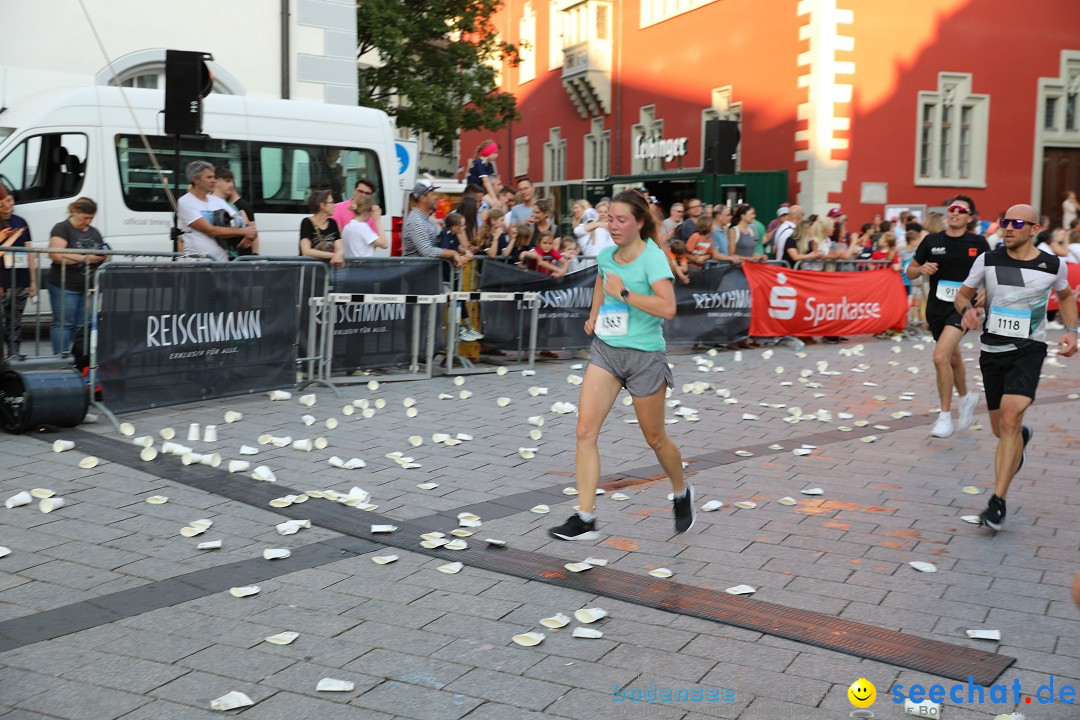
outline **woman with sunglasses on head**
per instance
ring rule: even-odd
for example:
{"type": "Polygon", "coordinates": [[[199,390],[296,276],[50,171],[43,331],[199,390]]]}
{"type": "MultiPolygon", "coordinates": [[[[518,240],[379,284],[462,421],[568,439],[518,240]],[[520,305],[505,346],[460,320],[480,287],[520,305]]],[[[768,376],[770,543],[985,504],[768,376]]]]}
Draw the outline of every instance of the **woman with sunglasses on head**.
{"type": "Polygon", "coordinates": [[[961,317],[953,305],[955,298],[977,257],[990,250],[987,240],[969,229],[972,217],[976,212],[974,201],[967,195],[958,195],[949,200],[945,231],[925,236],[905,271],[909,279],[927,275],[930,283],[926,310],[927,323],[936,342],[934,361],[940,404],[939,416],[930,432],[934,437],[945,438],[951,436],[956,428],[962,430],[971,425],[978,398],[976,391],[969,393],[959,344],[965,332],[961,325],[961,317]],[[959,417],[955,429],[951,412],[953,386],[959,394],[959,417]]]}
{"type": "Polygon", "coordinates": [[[676,305],[672,273],[666,256],[655,240],[659,233],[646,200],[636,191],[622,191],[611,200],[608,227],[615,245],[602,251],[597,259],[599,273],[594,289],[590,316],[584,327],[587,334],[595,336],[590,349],[591,358],[582,383],[579,401],[575,463],[579,508],[563,525],[549,529],[549,536],[563,540],[590,540],[596,538],[595,493],[601,473],[598,434],[621,389],[625,387],[631,396],[641,430],[671,482],[674,493],[675,533],[685,533],[694,523],[693,490],[684,480],[681,452],[665,431],[665,390],[675,384],[665,353],[666,347],[662,329],[663,321],[675,317],[676,305]]]}

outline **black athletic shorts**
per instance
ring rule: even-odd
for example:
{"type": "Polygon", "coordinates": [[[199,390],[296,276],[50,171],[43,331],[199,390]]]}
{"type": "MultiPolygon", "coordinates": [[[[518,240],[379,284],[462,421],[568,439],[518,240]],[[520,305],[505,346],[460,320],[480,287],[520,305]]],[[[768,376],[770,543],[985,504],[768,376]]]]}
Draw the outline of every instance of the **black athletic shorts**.
{"type": "Polygon", "coordinates": [[[982,371],[987,406],[988,410],[998,410],[1004,394],[1025,396],[1034,401],[1043,363],[1047,353],[1047,346],[1043,343],[1032,343],[1031,345],[1012,351],[993,353],[983,351],[980,356],[980,367],[982,371]]]}
{"type": "Polygon", "coordinates": [[[953,308],[949,307],[946,312],[930,312],[928,308],[926,315],[926,319],[928,326],[935,341],[939,339],[945,327],[950,326],[962,330],[961,321],[961,315],[953,308]]]}

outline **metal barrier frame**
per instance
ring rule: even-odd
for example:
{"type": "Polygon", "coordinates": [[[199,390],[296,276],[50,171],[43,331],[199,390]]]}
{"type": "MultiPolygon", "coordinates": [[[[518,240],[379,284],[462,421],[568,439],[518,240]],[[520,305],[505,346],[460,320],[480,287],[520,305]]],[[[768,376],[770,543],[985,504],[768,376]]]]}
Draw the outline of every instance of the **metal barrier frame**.
{"type": "Polygon", "coordinates": [[[831,259],[824,258],[812,260],[798,260],[793,269],[820,272],[863,272],[890,268],[898,263],[898,261],[885,259],[873,260],[845,259],[831,259]],[[821,268],[812,268],[802,267],[803,263],[813,263],[822,264],[821,268]]]}
{"type": "MultiPolygon", "coordinates": [[[[387,380],[396,381],[430,379],[433,375],[436,334],[436,308],[447,301],[446,293],[427,295],[414,295],[371,293],[329,293],[322,297],[311,297],[309,301],[312,307],[324,310],[328,318],[323,325],[323,356],[320,362],[318,380],[340,397],[337,387],[364,384],[373,380],[387,380]],[[338,304],[396,304],[415,305],[421,308],[428,308],[427,350],[422,373],[419,366],[421,312],[414,314],[412,332],[412,355],[408,373],[378,374],[368,374],[355,379],[332,376],[333,340],[337,314],[331,309],[338,304]]],[[[313,323],[316,315],[321,313],[312,312],[313,323]]]]}

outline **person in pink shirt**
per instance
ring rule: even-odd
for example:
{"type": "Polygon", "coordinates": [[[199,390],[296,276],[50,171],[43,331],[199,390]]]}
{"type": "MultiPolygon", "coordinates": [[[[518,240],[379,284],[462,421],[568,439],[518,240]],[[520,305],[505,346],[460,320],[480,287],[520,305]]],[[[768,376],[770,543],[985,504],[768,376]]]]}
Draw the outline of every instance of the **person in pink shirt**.
{"type": "MultiPolygon", "coordinates": [[[[375,192],[375,185],[372,180],[365,178],[359,178],[354,185],[354,197],[335,204],[332,216],[339,228],[345,228],[357,216],[352,208],[356,200],[365,197],[372,200],[375,192]]],[[[381,214],[381,208],[374,204],[371,216],[367,219],[367,223],[373,231],[378,232],[377,222],[381,214]]]]}

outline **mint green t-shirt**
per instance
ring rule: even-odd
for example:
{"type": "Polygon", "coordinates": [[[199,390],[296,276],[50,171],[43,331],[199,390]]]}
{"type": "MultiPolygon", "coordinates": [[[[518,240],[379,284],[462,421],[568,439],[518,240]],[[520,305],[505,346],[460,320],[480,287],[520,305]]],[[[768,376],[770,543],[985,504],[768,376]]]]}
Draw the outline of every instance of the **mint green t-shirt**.
{"type": "MultiPolygon", "coordinates": [[[[663,319],[626,304],[620,297],[614,297],[604,293],[604,302],[599,312],[595,333],[597,337],[609,345],[646,351],[664,351],[666,346],[662,331],[663,319]]],[[[659,280],[672,281],[674,277],[665,254],[651,239],[637,259],[626,265],[620,264],[613,259],[618,247],[609,247],[602,251],[597,259],[600,276],[604,279],[609,272],[620,276],[626,288],[632,292],[645,295],[655,295],[651,285],[659,280]]]]}

